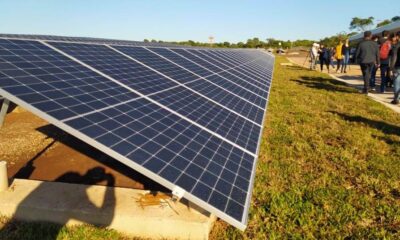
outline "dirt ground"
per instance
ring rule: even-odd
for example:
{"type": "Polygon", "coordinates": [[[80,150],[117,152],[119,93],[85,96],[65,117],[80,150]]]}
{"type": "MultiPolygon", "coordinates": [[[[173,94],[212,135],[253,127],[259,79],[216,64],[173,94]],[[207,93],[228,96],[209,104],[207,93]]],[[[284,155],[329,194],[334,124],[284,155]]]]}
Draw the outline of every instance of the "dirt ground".
{"type": "Polygon", "coordinates": [[[162,186],[156,183],[112,158],[74,137],[66,133],[31,113],[17,106],[11,113],[7,114],[3,127],[0,130],[0,160],[4,160],[8,162],[8,173],[10,178],[18,178],[48,181],[55,181],[86,184],[109,185],[139,189],[148,189],[156,191],[167,191],[162,186]],[[113,175],[113,181],[109,182],[105,176],[113,175]]]}

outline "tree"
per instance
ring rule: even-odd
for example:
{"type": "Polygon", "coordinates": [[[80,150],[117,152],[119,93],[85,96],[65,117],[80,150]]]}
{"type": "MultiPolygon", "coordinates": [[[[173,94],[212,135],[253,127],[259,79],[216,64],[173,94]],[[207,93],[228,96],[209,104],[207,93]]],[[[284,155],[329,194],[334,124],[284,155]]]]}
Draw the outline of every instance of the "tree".
{"type": "Polygon", "coordinates": [[[396,16],[391,19],[392,22],[399,21],[400,20],[400,16],[396,16]]]}
{"type": "Polygon", "coordinates": [[[374,17],[364,18],[366,19],[355,17],[351,21],[349,29],[352,30],[365,31],[370,29],[370,28],[373,24],[374,17]]]}
{"type": "Polygon", "coordinates": [[[224,43],[223,41],[223,47],[227,47],[227,48],[231,47],[231,44],[229,42],[225,41],[224,43]]]}
{"type": "Polygon", "coordinates": [[[144,39],[143,42],[148,43],[150,41],[148,39],[144,39]]]}
{"type": "Polygon", "coordinates": [[[379,27],[387,25],[391,23],[392,23],[392,21],[388,19],[387,19],[383,21],[379,23],[378,23],[376,27],[378,28],[379,27]]]}

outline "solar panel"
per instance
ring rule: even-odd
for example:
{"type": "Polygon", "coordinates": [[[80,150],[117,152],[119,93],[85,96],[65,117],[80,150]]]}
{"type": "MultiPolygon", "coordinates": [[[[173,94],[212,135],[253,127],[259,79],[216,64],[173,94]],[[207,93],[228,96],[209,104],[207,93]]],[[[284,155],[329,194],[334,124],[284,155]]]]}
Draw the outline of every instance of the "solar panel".
{"type": "Polygon", "coordinates": [[[0,94],[38,115],[53,124],[172,190],[177,187],[183,189],[185,198],[241,229],[246,227],[251,194],[264,117],[272,78],[273,56],[253,50],[224,50],[218,49],[196,50],[191,48],[128,46],[117,41],[84,43],[77,41],[61,41],[56,37],[49,36],[27,40],[26,36],[0,36],[0,94]]]}
{"type": "MultiPolygon", "coordinates": [[[[85,43],[104,44],[124,45],[133,46],[151,46],[174,47],[181,47],[181,45],[172,44],[168,43],[156,42],[145,42],[125,40],[106,39],[102,38],[80,37],[59,36],[41,35],[16,34],[0,34],[0,38],[11,39],[37,40],[39,40],[65,42],[85,43]]],[[[189,45],[184,47],[190,47],[189,45]]]]}

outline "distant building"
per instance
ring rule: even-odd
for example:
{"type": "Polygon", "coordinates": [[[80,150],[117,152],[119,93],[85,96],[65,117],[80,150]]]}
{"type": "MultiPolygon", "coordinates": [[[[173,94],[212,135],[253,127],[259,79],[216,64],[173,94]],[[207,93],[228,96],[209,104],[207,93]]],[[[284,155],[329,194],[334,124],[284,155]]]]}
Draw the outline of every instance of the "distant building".
{"type": "MultiPolygon", "coordinates": [[[[396,21],[396,22],[391,23],[375,29],[371,30],[372,34],[375,35],[381,35],[381,33],[385,30],[389,31],[391,33],[400,31],[400,21],[396,21]]],[[[362,40],[364,36],[363,33],[359,33],[359,34],[354,35],[349,38],[349,41],[354,42],[356,42],[362,40]]]]}

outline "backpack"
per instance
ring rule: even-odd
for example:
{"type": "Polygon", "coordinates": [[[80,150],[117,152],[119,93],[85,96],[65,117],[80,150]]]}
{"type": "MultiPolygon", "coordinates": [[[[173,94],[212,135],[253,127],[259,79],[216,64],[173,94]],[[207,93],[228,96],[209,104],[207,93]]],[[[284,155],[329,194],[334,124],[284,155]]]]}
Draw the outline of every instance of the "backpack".
{"type": "Polygon", "coordinates": [[[384,60],[388,58],[389,57],[389,53],[391,48],[391,44],[390,41],[386,41],[381,45],[380,52],[380,59],[383,59],[384,60]]]}

